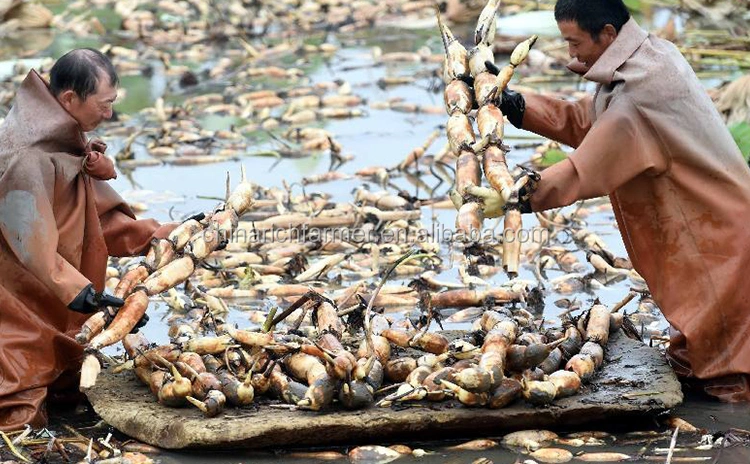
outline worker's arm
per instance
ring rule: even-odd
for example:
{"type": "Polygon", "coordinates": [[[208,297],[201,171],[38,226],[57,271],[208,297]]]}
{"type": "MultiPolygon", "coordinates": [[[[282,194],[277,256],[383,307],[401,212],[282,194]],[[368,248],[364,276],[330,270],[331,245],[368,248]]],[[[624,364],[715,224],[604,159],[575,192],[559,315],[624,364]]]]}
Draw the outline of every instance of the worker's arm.
{"type": "Polygon", "coordinates": [[[56,221],[53,212],[53,204],[55,184],[55,166],[49,161],[35,161],[17,157],[13,163],[8,167],[0,180],[0,233],[12,253],[30,273],[49,288],[67,306],[85,288],[90,284],[89,280],[57,252],[59,237],[56,221]]]}
{"type": "Polygon", "coordinates": [[[593,118],[593,98],[589,96],[577,101],[569,101],[533,93],[523,94],[506,88],[502,93],[500,101],[500,110],[516,128],[527,130],[575,148],[580,144],[592,126],[593,118]]]}
{"type": "Polygon", "coordinates": [[[177,223],[167,223],[161,226],[155,219],[136,219],[132,210],[116,191],[104,181],[92,179],[92,184],[96,197],[96,206],[109,255],[118,257],[140,255],[147,251],[152,239],[165,237],[176,227],[177,223]]]}
{"type": "Polygon", "coordinates": [[[530,205],[533,212],[569,205],[578,200],[593,198],[610,194],[640,174],[659,175],[668,168],[668,163],[649,124],[639,113],[636,107],[625,98],[614,102],[592,127],[577,149],[566,159],[544,170],[536,190],[531,197],[530,205]]]}
{"type": "Polygon", "coordinates": [[[592,97],[588,96],[576,101],[568,101],[537,94],[524,94],[525,110],[523,116],[521,128],[538,134],[558,142],[575,148],[579,146],[592,126],[593,102],[592,97]]]}

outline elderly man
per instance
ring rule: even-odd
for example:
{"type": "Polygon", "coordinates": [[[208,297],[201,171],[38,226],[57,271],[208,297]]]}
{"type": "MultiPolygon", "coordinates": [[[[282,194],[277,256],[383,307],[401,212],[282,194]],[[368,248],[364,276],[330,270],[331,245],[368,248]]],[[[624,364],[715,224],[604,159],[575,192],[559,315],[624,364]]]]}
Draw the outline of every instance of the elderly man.
{"type": "MultiPolygon", "coordinates": [[[[656,302],[673,328],[668,357],[676,372],[702,388],[707,393],[725,401],[750,400],[750,336],[750,292],[744,284],[744,273],[750,262],[750,172],[719,114],[691,68],[673,44],[643,31],[631,17],[621,0],[558,0],[554,14],[572,57],[571,70],[598,84],[594,97],[572,102],[509,91],[503,93],[501,108],[512,124],[574,147],[575,151],[565,160],[543,171],[533,192],[523,192],[526,211],[541,211],[571,204],[576,201],[609,194],[624,243],[635,269],[645,278],[656,302]]],[[[497,193],[493,191],[485,203],[487,215],[497,215],[497,193]]]]}
{"type": "Polygon", "coordinates": [[[127,256],[143,253],[152,238],[165,236],[173,225],[160,226],[155,220],[137,220],[129,207],[105,181],[116,176],[112,161],[102,154],[106,146],[101,141],[87,141],[84,134],[112,116],[112,106],[117,94],[118,78],[109,59],[96,50],[81,49],[70,52],[58,60],[51,70],[49,85],[32,69],[19,89],[13,106],[0,129],[0,335],[0,430],[16,429],[28,424],[39,426],[46,422],[44,403],[48,395],[75,388],[83,350],[72,338],[90,313],[105,305],[122,306],[122,300],[103,294],[107,256],[127,256]]]}

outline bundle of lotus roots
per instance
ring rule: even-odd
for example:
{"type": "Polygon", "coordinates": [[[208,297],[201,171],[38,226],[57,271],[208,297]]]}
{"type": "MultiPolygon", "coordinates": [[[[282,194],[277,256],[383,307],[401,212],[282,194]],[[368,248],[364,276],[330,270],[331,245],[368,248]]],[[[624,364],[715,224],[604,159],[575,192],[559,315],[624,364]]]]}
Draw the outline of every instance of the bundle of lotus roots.
{"type": "Polygon", "coordinates": [[[166,239],[157,240],[152,245],[144,261],[124,275],[115,289],[115,296],[125,299],[125,303],[114,315],[109,307],[96,313],[87,320],[76,338],[79,343],[86,345],[81,377],[80,388],[85,389],[94,385],[101,366],[95,354],[103,348],[121,341],[135,326],[145,314],[149,304],[149,297],[159,294],[187,280],[195,270],[196,263],[204,259],[229,239],[238,223],[238,218],[252,206],[253,185],[247,181],[243,166],[241,181],[233,193],[227,195],[226,202],[201,220],[189,219],[173,230],[166,239]]]}
{"type": "Polygon", "coordinates": [[[500,4],[499,0],[490,0],[480,14],[474,36],[475,46],[469,51],[457,40],[437,12],[437,17],[445,49],[444,80],[445,84],[444,99],[446,110],[450,116],[447,123],[447,135],[450,147],[457,159],[455,188],[451,193],[451,198],[458,210],[456,226],[470,241],[477,241],[484,221],[481,188],[482,169],[491,187],[500,194],[505,205],[503,260],[503,266],[509,275],[517,275],[519,265],[521,242],[516,238],[522,226],[521,214],[519,206],[519,191],[528,179],[524,176],[516,183],[508,170],[506,159],[507,146],[502,145],[504,117],[499,108],[499,99],[514,73],[514,69],[524,61],[536,39],[536,35],[519,44],[511,54],[510,63],[496,73],[494,69],[494,58],[492,50],[496,26],[495,13],[500,4]],[[477,143],[469,116],[474,107],[478,108],[475,116],[480,139],[477,143]]]}

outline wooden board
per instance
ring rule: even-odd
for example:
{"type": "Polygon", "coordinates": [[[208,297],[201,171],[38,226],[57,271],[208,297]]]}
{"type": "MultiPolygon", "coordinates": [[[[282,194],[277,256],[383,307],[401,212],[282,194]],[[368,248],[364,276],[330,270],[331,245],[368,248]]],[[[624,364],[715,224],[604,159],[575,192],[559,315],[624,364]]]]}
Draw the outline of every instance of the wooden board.
{"type": "Polygon", "coordinates": [[[279,410],[262,405],[247,409],[229,409],[216,418],[206,419],[196,408],[169,408],[158,405],[149,390],[138,381],[132,373],[112,374],[102,372],[95,388],[86,393],[96,412],[108,423],[124,433],[146,443],[168,449],[191,448],[249,448],[338,444],[371,441],[381,442],[390,438],[450,436],[496,436],[502,432],[532,428],[552,428],[585,424],[589,422],[655,414],[678,405],[682,400],[681,387],[672,370],[658,351],[619,334],[611,337],[604,368],[578,395],[560,400],[547,407],[534,407],[520,401],[506,408],[496,410],[467,408],[454,401],[436,403],[420,402],[418,406],[398,410],[374,407],[359,411],[346,411],[336,408],[323,412],[279,410]]]}

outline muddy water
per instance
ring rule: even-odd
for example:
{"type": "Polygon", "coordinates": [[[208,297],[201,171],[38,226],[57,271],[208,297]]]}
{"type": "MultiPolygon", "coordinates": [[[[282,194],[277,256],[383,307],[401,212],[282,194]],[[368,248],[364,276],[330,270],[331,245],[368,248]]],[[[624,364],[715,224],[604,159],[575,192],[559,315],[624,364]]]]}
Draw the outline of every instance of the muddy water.
{"type": "MultiPolygon", "coordinates": [[[[224,172],[239,173],[240,162],[248,167],[252,181],[265,186],[280,185],[283,179],[292,184],[305,176],[328,171],[329,160],[325,154],[305,158],[278,160],[274,158],[246,157],[236,161],[191,167],[150,167],[122,173],[112,185],[130,201],[146,202],[150,208],[143,215],[165,221],[212,208],[223,193],[224,172]]],[[[439,51],[439,37],[435,28],[419,29],[391,28],[334,37],[342,48],[335,56],[311,65],[309,78],[312,83],[341,79],[351,84],[354,92],[372,102],[398,97],[419,105],[442,105],[442,94],[431,90],[436,82],[425,76],[414,84],[382,89],[373,84],[380,78],[391,75],[413,75],[422,69],[414,65],[373,66],[372,47],[379,47],[384,51],[414,51],[423,46],[439,51]]],[[[324,123],[343,146],[343,154],[354,154],[355,158],[340,169],[349,174],[369,165],[393,166],[399,162],[414,148],[422,144],[433,130],[445,124],[447,117],[442,115],[400,113],[388,110],[369,109],[366,117],[324,123]]],[[[650,436],[666,429],[652,422],[638,423],[605,423],[592,426],[612,433],[600,447],[570,450],[574,452],[616,450],[632,455],[646,454],[664,462],[662,449],[669,447],[669,433],[650,436]]],[[[710,432],[720,432],[733,428],[750,429],[750,406],[718,404],[690,397],[675,413],[710,432]]],[[[470,437],[442,437],[437,441],[415,442],[406,435],[401,442],[430,452],[419,461],[467,463],[481,457],[500,463],[523,462],[525,455],[500,448],[478,452],[447,451],[445,447],[470,437]]],[[[290,457],[287,449],[259,452],[165,453],[158,458],[164,463],[193,463],[290,462],[315,462],[290,457]]],[[[152,77],[127,77],[122,80],[128,95],[117,109],[129,114],[151,105],[157,97],[176,98],[168,92],[157,67],[152,77]]],[[[750,453],[743,447],[694,451],[698,436],[682,436],[678,443],[692,449],[677,452],[676,456],[706,456],[710,462],[733,463],[750,463],[750,453]]],[[[626,256],[611,213],[605,210],[588,217],[588,228],[599,234],[617,256],[626,256]]],[[[422,176],[423,186],[402,178],[395,178],[393,183],[419,199],[445,195],[450,185],[433,176],[422,176]]],[[[507,126],[507,144],[514,148],[509,156],[509,165],[527,161],[533,149],[520,147],[542,139],[529,138],[530,134],[507,126]]],[[[33,56],[58,56],[70,47],[95,44],[61,35],[44,46],[49,37],[39,35],[36,47],[44,50],[33,56]]],[[[455,218],[455,212],[423,208],[423,221],[437,235],[450,232],[455,218]]],[[[334,200],[351,201],[350,192],[363,181],[353,180],[312,186],[307,189],[331,194],[334,200]]],[[[157,305],[145,333],[154,342],[166,341],[165,307],[157,305]]],[[[596,294],[605,304],[614,304],[626,294],[632,283],[625,281],[598,290],[596,294]]],[[[30,43],[19,38],[17,43],[3,42],[0,59],[10,59],[30,43]]],[[[554,319],[560,311],[553,303],[564,295],[547,292],[545,318],[554,319]]],[[[234,120],[212,116],[209,128],[229,127],[234,120]]],[[[241,311],[233,311],[229,321],[248,326],[247,317],[241,311]]],[[[250,152],[277,147],[274,142],[260,141],[251,147],[250,152]]],[[[648,328],[655,332],[666,329],[666,321],[660,319],[648,328]]],[[[568,88],[583,88],[576,80],[556,85],[568,88]]],[[[466,324],[446,324],[446,329],[466,329],[466,324]]],[[[659,13],[644,25],[658,27],[659,13]]],[[[524,268],[520,278],[534,280],[532,273],[524,268]]],[[[574,295],[586,305],[593,295],[574,295]]],[[[441,277],[446,279],[455,278],[454,271],[448,269],[441,277]]],[[[441,138],[429,151],[435,153],[445,141],[441,138]]],[[[68,418],[63,420],[83,421],[88,425],[92,418],[68,418]]],[[[499,283],[506,277],[498,275],[490,282],[499,283]]],[[[105,125],[99,133],[106,138],[105,125]]],[[[121,141],[107,140],[114,146],[121,141]]],[[[579,259],[584,263],[584,256],[579,251],[579,259]]],[[[348,448],[333,448],[345,453],[348,448]]]]}

